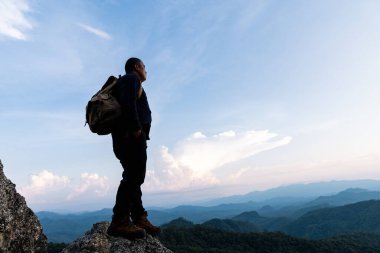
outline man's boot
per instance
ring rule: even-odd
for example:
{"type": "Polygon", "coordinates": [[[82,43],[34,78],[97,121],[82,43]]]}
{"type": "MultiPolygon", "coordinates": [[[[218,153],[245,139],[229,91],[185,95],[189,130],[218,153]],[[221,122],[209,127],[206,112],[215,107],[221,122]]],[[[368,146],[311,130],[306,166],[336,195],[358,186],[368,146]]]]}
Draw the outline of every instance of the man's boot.
{"type": "Polygon", "coordinates": [[[152,224],[150,222],[147,218],[148,215],[146,211],[143,214],[137,217],[133,218],[133,224],[140,228],[145,229],[145,231],[149,234],[153,236],[159,235],[161,231],[159,227],[155,226],[152,224]]]}
{"type": "Polygon", "coordinates": [[[136,239],[145,238],[146,234],[146,231],[142,228],[138,227],[131,223],[129,217],[125,217],[121,218],[112,216],[112,221],[110,225],[107,230],[107,234],[111,236],[115,236],[118,237],[120,236],[129,239],[136,239]]]}

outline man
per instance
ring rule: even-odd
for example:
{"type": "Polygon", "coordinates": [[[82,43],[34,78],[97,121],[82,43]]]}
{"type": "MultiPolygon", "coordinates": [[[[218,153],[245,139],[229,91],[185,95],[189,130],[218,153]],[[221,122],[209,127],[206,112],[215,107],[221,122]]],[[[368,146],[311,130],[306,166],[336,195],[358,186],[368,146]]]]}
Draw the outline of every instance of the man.
{"type": "Polygon", "coordinates": [[[147,155],[146,151],[147,147],[146,141],[149,140],[149,136],[151,121],[151,113],[145,91],[142,87],[142,83],[146,80],[147,74],[144,63],[139,58],[131,58],[126,61],[125,68],[126,74],[119,79],[114,88],[113,94],[121,105],[123,113],[120,123],[112,133],[113,145],[113,149],[123,168],[122,179],[119,186],[116,197],[116,202],[113,211],[112,221],[108,229],[107,234],[114,236],[122,236],[131,239],[145,237],[146,233],[153,235],[159,234],[160,229],[149,222],[147,218],[147,213],[144,208],[141,199],[142,195],[141,188],[145,178],[147,155]]]}

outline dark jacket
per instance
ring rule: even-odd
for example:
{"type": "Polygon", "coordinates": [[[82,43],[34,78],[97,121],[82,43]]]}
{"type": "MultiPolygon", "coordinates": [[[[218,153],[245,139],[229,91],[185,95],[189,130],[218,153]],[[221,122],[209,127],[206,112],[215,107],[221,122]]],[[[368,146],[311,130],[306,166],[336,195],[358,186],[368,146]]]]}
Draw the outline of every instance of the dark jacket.
{"type": "Polygon", "coordinates": [[[139,79],[136,74],[127,74],[119,78],[114,88],[113,94],[120,104],[122,108],[123,113],[119,127],[117,127],[116,132],[120,133],[123,132],[127,132],[129,133],[134,132],[140,129],[144,131],[146,135],[147,139],[149,139],[149,135],[150,127],[152,121],[151,112],[148,102],[146,94],[144,90],[141,86],[139,79]],[[139,93],[140,87],[142,90],[141,96],[139,98],[139,93]]]}

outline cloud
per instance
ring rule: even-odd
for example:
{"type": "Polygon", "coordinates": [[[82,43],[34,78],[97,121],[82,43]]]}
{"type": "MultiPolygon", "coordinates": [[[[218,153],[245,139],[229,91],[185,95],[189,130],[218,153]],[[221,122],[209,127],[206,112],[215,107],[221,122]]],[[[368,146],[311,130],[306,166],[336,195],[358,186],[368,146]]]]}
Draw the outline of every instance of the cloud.
{"type": "Polygon", "coordinates": [[[103,197],[107,195],[109,190],[108,178],[105,176],[101,176],[96,173],[90,173],[86,172],[81,174],[80,178],[80,182],[77,186],[68,176],[58,176],[46,170],[43,170],[37,174],[31,175],[29,180],[29,184],[19,189],[19,192],[29,201],[33,203],[54,202],[59,202],[77,200],[84,196],[88,199],[91,199],[99,197],[103,197]]]}
{"type": "Polygon", "coordinates": [[[246,172],[247,168],[244,168],[232,173],[226,177],[218,177],[218,171],[225,165],[240,161],[261,152],[279,147],[290,143],[292,137],[279,137],[277,134],[266,131],[250,131],[238,133],[234,131],[223,132],[209,137],[200,132],[196,132],[189,137],[177,143],[172,152],[169,152],[169,148],[162,146],[159,151],[155,164],[155,169],[148,171],[147,179],[148,183],[144,186],[148,190],[174,190],[222,184],[226,182],[226,178],[232,179],[236,182],[239,177],[246,172]]]}
{"type": "Polygon", "coordinates": [[[254,155],[260,152],[278,147],[289,143],[291,139],[290,137],[285,137],[276,139],[277,135],[266,130],[264,131],[249,131],[241,133],[237,133],[233,131],[222,132],[222,133],[208,137],[205,136],[200,133],[196,133],[179,144],[174,151],[174,155],[182,165],[190,167],[196,174],[201,175],[205,173],[210,172],[228,163],[234,162],[254,155]]]}
{"type": "Polygon", "coordinates": [[[85,30],[96,35],[101,38],[109,40],[113,38],[107,33],[101,30],[85,24],[79,23],[78,24],[79,26],[85,30]]]}
{"type": "Polygon", "coordinates": [[[76,198],[80,197],[78,196],[86,195],[86,197],[93,196],[93,195],[98,196],[105,196],[108,192],[109,188],[110,188],[108,184],[108,178],[105,176],[101,176],[97,175],[99,174],[86,172],[81,174],[81,181],[79,186],[75,188],[75,190],[68,195],[67,198],[69,200],[76,198]]]}
{"type": "Polygon", "coordinates": [[[152,170],[148,170],[146,178],[148,182],[144,184],[144,188],[149,191],[170,190],[168,191],[182,189],[192,187],[199,187],[217,184],[220,182],[213,175],[209,173],[205,173],[201,176],[197,175],[192,168],[187,166],[183,164],[175,157],[170,153],[168,147],[162,146],[158,152],[158,156],[157,163],[154,165],[159,169],[152,170]]]}
{"type": "Polygon", "coordinates": [[[26,18],[25,14],[31,10],[28,4],[25,0],[11,0],[13,1],[5,0],[0,0],[0,33],[8,37],[20,40],[26,40],[26,36],[23,31],[26,29],[30,29],[34,27],[33,26],[30,21],[26,18]]]}
{"type": "Polygon", "coordinates": [[[31,175],[29,181],[29,185],[25,186],[20,189],[20,193],[27,198],[31,198],[38,195],[46,194],[46,193],[51,191],[52,190],[56,190],[61,189],[69,185],[71,181],[68,176],[62,176],[54,175],[53,173],[46,170],[43,170],[37,174],[31,175]]]}

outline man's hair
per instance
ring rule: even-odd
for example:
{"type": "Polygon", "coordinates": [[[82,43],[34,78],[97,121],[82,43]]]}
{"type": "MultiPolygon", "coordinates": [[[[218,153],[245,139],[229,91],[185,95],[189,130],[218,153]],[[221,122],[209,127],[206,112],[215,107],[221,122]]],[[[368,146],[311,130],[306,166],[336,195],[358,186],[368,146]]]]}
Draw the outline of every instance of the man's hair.
{"type": "Polygon", "coordinates": [[[141,62],[142,62],[139,58],[133,57],[129,58],[126,62],[125,67],[125,71],[126,73],[130,73],[134,71],[135,69],[135,65],[141,62]]]}

